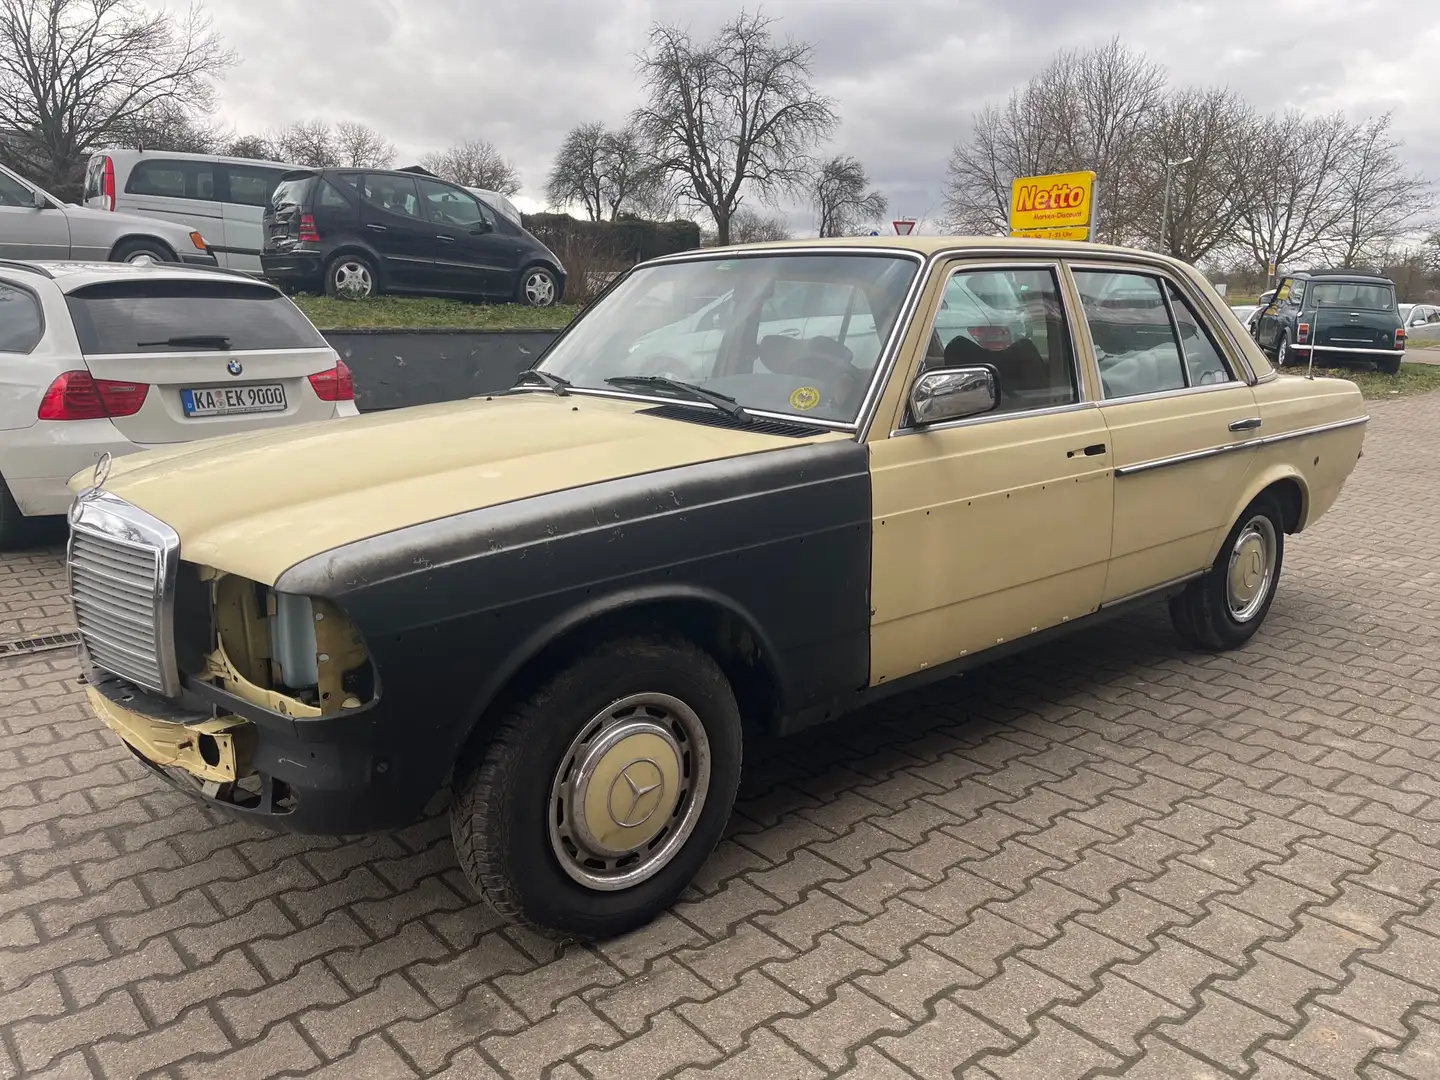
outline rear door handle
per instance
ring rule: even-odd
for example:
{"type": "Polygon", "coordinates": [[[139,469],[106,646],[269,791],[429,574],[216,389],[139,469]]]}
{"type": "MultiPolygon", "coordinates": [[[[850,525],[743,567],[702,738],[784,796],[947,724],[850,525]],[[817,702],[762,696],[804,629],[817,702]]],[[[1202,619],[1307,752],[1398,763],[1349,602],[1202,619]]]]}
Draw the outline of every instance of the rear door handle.
{"type": "Polygon", "coordinates": [[[1255,430],[1261,427],[1263,422],[1262,418],[1258,417],[1253,417],[1235,421],[1229,424],[1229,430],[1232,432],[1239,432],[1255,430]]]}
{"type": "Polygon", "coordinates": [[[455,242],[455,238],[451,236],[438,234],[434,237],[439,241],[447,243],[451,243],[455,242]]]}
{"type": "Polygon", "coordinates": [[[383,232],[388,231],[386,226],[379,224],[371,223],[367,223],[366,227],[371,230],[379,232],[383,232]]]}
{"type": "Polygon", "coordinates": [[[1090,457],[1104,455],[1108,449],[1105,443],[1099,443],[1087,446],[1079,450],[1072,450],[1067,452],[1067,458],[1072,458],[1078,455],[1090,457]]]}

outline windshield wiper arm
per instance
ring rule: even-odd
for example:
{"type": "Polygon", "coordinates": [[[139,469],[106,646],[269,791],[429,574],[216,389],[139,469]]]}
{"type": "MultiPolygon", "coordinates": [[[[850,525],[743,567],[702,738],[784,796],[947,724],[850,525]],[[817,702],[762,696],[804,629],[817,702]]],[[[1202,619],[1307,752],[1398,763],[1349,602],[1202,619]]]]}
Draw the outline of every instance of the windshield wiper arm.
{"type": "Polygon", "coordinates": [[[532,368],[521,371],[518,376],[516,386],[527,380],[537,380],[552,391],[558,396],[568,396],[568,390],[572,383],[564,378],[547,372],[532,368]]]}
{"type": "Polygon", "coordinates": [[[228,350],[230,346],[230,338],[224,335],[216,334],[198,334],[194,335],[177,335],[162,340],[137,342],[137,347],[151,347],[165,345],[176,347],[184,347],[189,346],[222,350],[228,350]]]}
{"type": "Polygon", "coordinates": [[[605,378],[607,384],[622,387],[667,389],[696,401],[711,404],[737,421],[751,423],[751,417],[733,397],[699,387],[689,383],[662,376],[643,375],[639,376],[618,376],[605,378]]]}

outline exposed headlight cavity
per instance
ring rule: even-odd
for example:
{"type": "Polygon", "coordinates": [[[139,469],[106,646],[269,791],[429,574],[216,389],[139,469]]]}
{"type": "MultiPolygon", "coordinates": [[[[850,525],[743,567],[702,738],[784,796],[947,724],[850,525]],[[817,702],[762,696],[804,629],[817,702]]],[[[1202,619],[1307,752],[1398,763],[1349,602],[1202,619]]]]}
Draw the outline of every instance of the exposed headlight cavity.
{"type": "Polygon", "coordinates": [[[316,614],[310,598],[287,593],[273,592],[274,610],[268,617],[272,650],[272,661],[278,669],[276,673],[279,682],[295,690],[315,689],[319,681],[317,654],[318,650],[315,625],[316,614]]]}

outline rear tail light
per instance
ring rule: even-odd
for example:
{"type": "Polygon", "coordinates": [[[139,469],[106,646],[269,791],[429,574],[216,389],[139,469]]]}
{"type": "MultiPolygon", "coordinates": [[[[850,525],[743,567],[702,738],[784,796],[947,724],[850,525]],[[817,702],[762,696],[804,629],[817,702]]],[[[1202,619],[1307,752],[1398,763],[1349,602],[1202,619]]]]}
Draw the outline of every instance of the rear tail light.
{"type": "Polygon", "coordinates": [[[115,176],[113,160],[107,156],[104,160],[102,179],[102,193],[105,209],[113,212],[116,208],[115,176]]]}
{"type": "Polygon", "coordinates": [[[39,406],[38,419],[63,421],[114,418],[134,415],[144,405],[150,386],[144,383],[95,379],[86,371],[71,371],[60,374],[50,385],[39,406]]]}
{"type": "Polygon", "coordinates": [[[323,401],[350,401],[354,399],[354,390],[352,373],[343,360],[338,360],[334,368],[312,374],[308,378],[318,398],[323,401]]]}
{"type": "Polygon", "coordinates": [[[1008,347],[1012,342],[1011,332],[1007,327],[989,325],[968,327],[969,334],[976,343],[987,349],[998,350],[1008,347]]]}
{"type": "Polygon", "coordinates": [[[1307,342],[1310,328],[1308,323],[1302,322],[1297,325],[1297,341],[1302,344],[1307,342]]]}
{"type": "Polygon", "coordinates": [[[1395,330],[1394,347],[1397,350],[1402,350],[1405,348],[1407,335],[1405,329],[1402,327],[1395,330]]]}
{"type": "Polygon", "coordinates": [[[300,214],[298,239],[302,242],[320,243],[321,239],[312,214],[300,214]]]}

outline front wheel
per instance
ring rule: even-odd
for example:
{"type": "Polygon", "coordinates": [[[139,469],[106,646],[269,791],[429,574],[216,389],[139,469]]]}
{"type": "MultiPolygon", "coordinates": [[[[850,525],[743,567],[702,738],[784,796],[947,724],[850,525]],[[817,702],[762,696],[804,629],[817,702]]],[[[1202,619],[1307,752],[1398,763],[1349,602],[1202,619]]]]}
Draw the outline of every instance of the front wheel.
{"type": "Polygon", "coordinates": [[[175,261],[175,256],[157,242],[140,240],[131,240],[118,245],[112,254],[112,261],[139,264],[147,262],[160,263],[175,261]]]}
{"type": "Polygon", "coordinates": [[[559,300],[559,287],[555,275],[545,266],[530,266],[522,272],[517,289],[517,300],[521,303],[535,307],[551,307],[559,300]]]}
{"type": "Polygon", "coordinates": [[[505,710],[476,766],[458,776],[450,824],[460,865],[481,896],[499,912],[547,933],[584,938],[606,938],[641,927],[666,907],[692,879],[719,840],[732,809],[740,772],[742,746],[740,717],[732,688],[714,659],[694,645],[639,636],[604,643],[565,667],[539,688],[505,710]]]}
{"type": "Polygon", "coordinates": [[[1176,631],[1189,645],[1209,651],[1223,651],[1244,645],[1260,628],[1274,599],[1283,564],[1284,530],[1280,508],[1275,499],[1265,494],[1249,505],[1231,530],[1210,570],[1187,586],[1183,592],[1169,600],[1170,615],[1176,631]]]}

